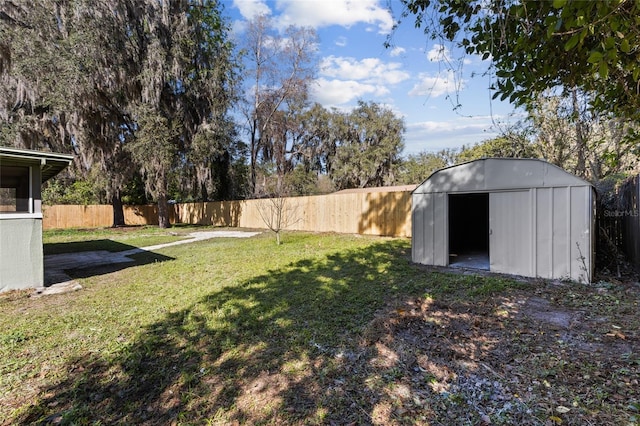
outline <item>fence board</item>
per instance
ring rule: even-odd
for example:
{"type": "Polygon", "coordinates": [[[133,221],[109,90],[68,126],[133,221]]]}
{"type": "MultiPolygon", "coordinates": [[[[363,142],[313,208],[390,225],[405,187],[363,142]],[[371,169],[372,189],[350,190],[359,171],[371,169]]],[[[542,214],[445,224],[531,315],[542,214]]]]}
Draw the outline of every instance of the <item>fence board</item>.
{"type": "Polygon", "coordinates": [[[54,206],[43,206],[43,229],[88,228],[110,226],[113,220],[113,215],[111,206],[94,205],[58,205],[54,206]]]}
{"type": "Polygon", "coordinates": [[[613,262],[617,259],[611,256],[612,250],[618,249],[624,253],[628,261],[640,272],[640,175],[636,175],[623,183],[616,191],[614,204],[600,209],[597,220],[600,235],[598,251],[607,262],[613,262]]]}
{"type": "Polygon", "coordinates": [[[622,221],[622,243],[623,249],[628,259],[634,266],[636,270],[640,271],[640,174],[629,180],[620,188],[620,210],[622,221]]]}
{"type": "MultiPolygon", "coordinates": [[[[372,192],[338,193],[315,196],[291,197],[286,199],[285,209],[291,218],[286,229],[308,231],[407,237],[411,237],[411,192],[407,190],[391,192],[383,192],[379,190],[372,192]]],[[[170,221],[174,223],[253,228],[266,228],[260,214],[261,205],[268,201],[262,200],[244,200],[202,203],[186,203],[170,206],[170,221]]],[[[112,206],[81,206],[57,205],[44,207],[43,229],[70,228],[106,227],[112,226],[112,206]]],[[[157,225],[157,207],[154,205],[124,206],[125,222],[129,225],[157,225]]]]}

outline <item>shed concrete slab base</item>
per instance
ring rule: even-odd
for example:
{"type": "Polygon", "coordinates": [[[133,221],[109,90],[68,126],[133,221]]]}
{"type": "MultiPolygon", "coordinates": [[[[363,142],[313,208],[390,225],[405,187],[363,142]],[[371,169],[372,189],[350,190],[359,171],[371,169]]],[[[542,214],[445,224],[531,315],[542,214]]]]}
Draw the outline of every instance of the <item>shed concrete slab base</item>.
{"type": "Polygon", "coordinates": [[[466,253],[460,254],[456,256],[450,256],[450,262],[449,266],[452,268],[463,268],[483,270],[490,270],[489,254],[485,252],[478,252],[476,253],[466,253]]]}

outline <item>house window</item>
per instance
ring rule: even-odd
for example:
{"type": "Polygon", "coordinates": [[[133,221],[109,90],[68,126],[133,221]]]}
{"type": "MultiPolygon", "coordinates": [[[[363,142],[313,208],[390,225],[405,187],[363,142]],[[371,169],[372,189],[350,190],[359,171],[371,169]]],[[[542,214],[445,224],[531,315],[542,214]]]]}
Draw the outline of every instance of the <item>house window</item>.
{"type": "Polygon", "coordinates": [[[3,166],[0,170],[0,214],[5,213],[31,213],[30,175],[30,168],[25,166],[3,166]]]}

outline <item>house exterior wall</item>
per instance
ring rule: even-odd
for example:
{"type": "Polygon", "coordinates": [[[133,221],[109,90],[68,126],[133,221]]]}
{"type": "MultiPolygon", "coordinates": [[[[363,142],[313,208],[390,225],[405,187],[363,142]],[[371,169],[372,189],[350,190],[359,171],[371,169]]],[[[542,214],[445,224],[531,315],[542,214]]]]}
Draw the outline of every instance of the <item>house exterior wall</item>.
{"type": "Polygon", "coordinates": [[[592,280],[595,254],[594,233],[594,198],[592,185],[550,164],[536,160],[488,159],[475,161],[436,172],[415,190],[412,196],[412,260],[417,263],[440,266],[449,266],[447,199],[450,193],[489,193],[489,251],[491,271],[517,275],[588,282],[592,280]]]}
{"type": "Polygon", "coordinates": [[[44,286],[44,264],[42,238],[42,216],[41,183],[54,176],[71,163],[73,156],[69,155],[0,147],[0,179],[3,175],[7,180],[0,182],[0,188],[6,190],[0,211],[0,292],[11,290],[44,286]],[[17,195],[18,189],[22,192],[23,174],[13,175],[17,168],[28,170],[28,194],[17,195]],[[10,193],[16,188],[15,197],[10,193]]]}
{"type": "Polygon", "coordinates": [[[10,212],[4,212],[0,214],[0,292],[12,290],[44,286],[44,267],[42,239],[41,179],[41,170],[39,162],[31,160],[25,161],[11,159],[2,161],[3,166],[17,165],[29,167],[29,182],[28,211],[10,212]]]}
{"type": "Polygon", "coordinates": [[[22,218],[17,219],[6,219],[0,220],[0,292],[11,290],[38,287],[43,286],[44,282],[43,250],[42,243],[42,220],[37,218],[22,218]]]}

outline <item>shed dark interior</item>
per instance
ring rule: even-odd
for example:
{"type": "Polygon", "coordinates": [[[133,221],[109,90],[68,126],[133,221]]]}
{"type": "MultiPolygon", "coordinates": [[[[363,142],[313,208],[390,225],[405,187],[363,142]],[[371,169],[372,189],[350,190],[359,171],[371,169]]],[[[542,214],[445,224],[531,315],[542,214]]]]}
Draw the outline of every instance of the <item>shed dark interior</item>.
{"type": "Polygon", "coordinates": [[[449,227],[449,262],[451,266],[466,266],[481,269],[489,269],[489,193],[471,193],[469,194],[448,194],[449,227]]]}

